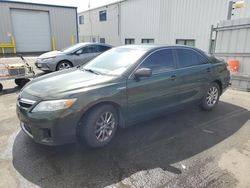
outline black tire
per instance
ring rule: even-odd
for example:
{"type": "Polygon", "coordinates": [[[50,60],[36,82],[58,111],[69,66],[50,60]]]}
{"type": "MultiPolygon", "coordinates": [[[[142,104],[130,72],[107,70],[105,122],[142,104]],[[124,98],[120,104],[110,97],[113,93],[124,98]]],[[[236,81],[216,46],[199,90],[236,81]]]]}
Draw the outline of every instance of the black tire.
{"type": "Polygon", "coordinates": [[[106,145],[111,141],[115,134],[117,129],[118,123],[118,117],[116,109],[111,105],[102,105],[96,107],[86,114],[86,117],[82,120],[81,125],[81,130],[80,135],[82,139],[86,142],[89,147],[95,148],[102,147],[106,145]],[[101,117],[107,116],[105,115],[108,113],[112,114],[110,124],[108,123],[105,125],[100,125],[103,119],[101,117]],[[101,130],[102,126],[107,126],[107,129],[106,127],[101,130]],[[100,138],[100,134],[102,134],[101,136],[100,138]],[[106,133],[106,138],[105,136],[106,133]],[[103,141],[102,139],[103,136],[103,141]]]}
{"type": "Polygon", "coordinates": [[[211,83],[206,92],[203,98],[202,97],[201,107],[203,110],[208,111],[212,110],[217,104],[219,100],[221,92],[220,89],[219,85],[217,83],[213,82],[214,83],[211,83]],[[212,94],[213,92],[214,94],[214,95],[212,94]]]}
{"type": "Polygon", "coordinates": [[[3,86],[0,82],[0,92],[4,91],[3,90],[3,86]]]}
{"type": "Polygon", "coordinates": [[[15,79],[15,84],[19,86],[20,86],[22,79],[15,79]]]}
{"type": "Polygon", "coordinates": [[[31,79],[24,78],[23,79],[16,79],[15,81],[16,84],[20,87],[24,87],[30,80],[31,79]],[[16,82],[16,80],[17,80],[19,81],[16,82]]]}
{"type": "Polygon", "coordinates": [[[73,67],[72,63],[68,61],[62,60],[64,61],[62,61],[57,64],[56,71],[63,70],[73,67]]]}

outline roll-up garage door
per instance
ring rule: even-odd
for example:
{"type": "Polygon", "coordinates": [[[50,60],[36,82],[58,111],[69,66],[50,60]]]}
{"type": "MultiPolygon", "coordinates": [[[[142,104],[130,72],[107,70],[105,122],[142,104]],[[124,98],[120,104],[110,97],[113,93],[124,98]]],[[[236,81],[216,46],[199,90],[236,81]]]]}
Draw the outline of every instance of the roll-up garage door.
{"type": "Polygon", "coordinates": [[[45,11],[28,10],[18,9],[11,9],[12,25],[13,25],[14,35],[16,43],[17,51],[20,52],[37,52],[50,51],[51,49],[51,37],[49,17],[49,13],[45,11]]]}

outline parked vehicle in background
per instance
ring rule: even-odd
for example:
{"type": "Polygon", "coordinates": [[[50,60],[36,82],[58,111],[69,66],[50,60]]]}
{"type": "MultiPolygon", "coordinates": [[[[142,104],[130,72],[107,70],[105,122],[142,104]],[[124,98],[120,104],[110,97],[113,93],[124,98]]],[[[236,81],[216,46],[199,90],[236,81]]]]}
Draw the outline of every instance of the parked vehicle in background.
{"type": "Polygon", "coordinates": [[[225,62],[208,55],[199,49],[183,46],[153,46],[149,45],[143,46],[132,45],[114,48],[104,53],[83,66],[42,76],[31,81],[22,91],[18,97],[17,106],[17,114],[21,122],[21,126],[25,133],[39,143],[49,145],[56,145],[71,142],[75,139],[77,135],[84,139],[90,147],[100,147],[109,143],[114,136],[118,126],[123,127],[137,122],[155,117],[174,109],[178,109],[191,103],[199,104],[205,110],[212,110],[216,105],[221,95],[225,90],[229,84],[230,75],[225,62]]]}
{"type": "Polygon", "coordinates": [[[54,51],[48,52],[43,54],[38,57],[36,62],[35,63],[36,67],[41,70],[50,72],[51,71],[56,71],[70,68],[79,65],[87,63],[89,61],[104,52],[112,48],[112,46],[106,44],[98,43],[79,43],[64,49],[60,51],[54,51]]]}

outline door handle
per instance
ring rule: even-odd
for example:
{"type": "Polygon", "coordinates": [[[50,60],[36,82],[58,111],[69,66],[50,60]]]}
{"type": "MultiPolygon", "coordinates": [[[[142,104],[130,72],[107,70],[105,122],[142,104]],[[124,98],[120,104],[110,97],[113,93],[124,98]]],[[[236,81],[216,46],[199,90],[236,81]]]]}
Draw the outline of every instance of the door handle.
{"type": "Polygon", "coordinates": [[[211,72],[211,68],[207,68],[206,71],[207,72],[211,72]]]}
{"type": "Polygon", "coordinates": [[[175,80],[176,79],[176,75],[172,75],[170,78],[171,80],[175,80]]]}

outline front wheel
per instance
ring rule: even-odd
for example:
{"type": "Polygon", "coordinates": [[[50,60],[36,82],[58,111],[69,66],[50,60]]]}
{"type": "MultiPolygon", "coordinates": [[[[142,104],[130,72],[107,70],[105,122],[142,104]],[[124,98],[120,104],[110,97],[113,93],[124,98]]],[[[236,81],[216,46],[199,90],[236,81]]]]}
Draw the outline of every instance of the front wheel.
{"type": "Polygon", "coordinates": [[[58,64],[56,69],[57,71],[62,70],[68,69],[74,66],[69,62],[67,61],[62,61],[59,63],[58,64]]]}
{"type": "Polygon", "coordinates": [[[202,100],[201,107],[204,110],[211,110],[215,107],[219,100],[220,94],[220,88],[218,84],[214,82],[214,83],[211,84],[207,90],[207,91],[205,95],[202,100]]]}
{"type": "Polygon", "coordinates": [[[115,134],[117,129],[118,123],[118,117],[116,109],[111,105],[100,105],[102,106],[98,106],[89,112],[86,116],[81,124],[82,124],[82,126],[81,135],[89,146],[94,148],[101,147],[106,145],[111,141],[115,134]]]}

